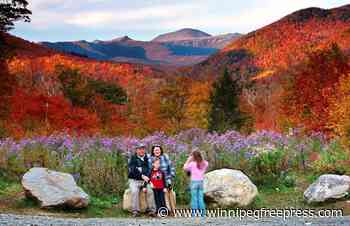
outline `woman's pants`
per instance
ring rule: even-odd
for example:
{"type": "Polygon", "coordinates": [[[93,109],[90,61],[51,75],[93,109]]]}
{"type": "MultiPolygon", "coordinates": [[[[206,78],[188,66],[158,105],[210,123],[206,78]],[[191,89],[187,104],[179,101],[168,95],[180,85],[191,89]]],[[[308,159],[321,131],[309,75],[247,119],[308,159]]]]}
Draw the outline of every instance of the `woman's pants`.
{"type": "Polygon", "coordinates": [[[191,207],[192,211],[201,211],[201,212],[202,217],[205,213],[204,192],[203,194],[203,181],[191,181],[191,207]]]}

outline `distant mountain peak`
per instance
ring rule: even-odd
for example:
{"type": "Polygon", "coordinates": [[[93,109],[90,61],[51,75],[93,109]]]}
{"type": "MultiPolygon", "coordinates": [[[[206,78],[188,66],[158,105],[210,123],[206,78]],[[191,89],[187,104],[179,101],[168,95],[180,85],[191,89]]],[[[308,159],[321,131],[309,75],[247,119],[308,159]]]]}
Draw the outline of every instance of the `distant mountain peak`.
{"type": "Polygon", "coordinates": [[[122,42],[130,41],[134,40],[132,39],[128,36],[121,36],[123,37],[119,37],[111,40],[111,42],[122,42]]]}
{"type": "Polygon", "coordinates": [[[350,20],[350,3],[349,5],[345,5],[337,8],[327,9],[320,8],[316,7],[311,7],[299,10],[285,17],[286,20],[294,22],[304,22],[309,20],[313,18],[323,19],[327,19],[341,20],[345,21],[350,20]]]}
{"type": "Polygon", "coordinates": [[[191,65],[202,61],[219,50],[238,37],[236,34],[228,34],[216,36],[212,36],[204,32],[195,29],[185,28],[173,33],[169,40],[174,40],[176,41],[164,42],[140,41],[134,40],[127,36],[120,37],[109,40],[96,40],[92,42],[82,41],[64,42],[48,43],[50,42],[43,43],[43,45],[63,52],[87,57],[92,59],[103,60],[109,60],[119,62],[125,62],[158,65],[169,65],[178,66],[191,65]]]}
{"type": "Polygon", "coordinates": [[[175,31],[177,33],[188,33],[192,32],[195,33],[199,33],[200,35],[207,36],[211,36],[211,35],[207,33],[197,29],[189,28],[185,28],[175,31]]]}
{"type": "Polygon", "coordinates": [[[85,40],[76,40],[78,41],[74,41],[72,42],[79,43],[89,43],[85,40]]]}
{"type": "Polygon", "coordinates": [[[166,33],[158,36],[151,41],[156,42],[167,42],[192,39],[198,38],[211,37],[211,35],[202,31],[196,29],[188,28],[184,28],[174,32],[166,33]]]}

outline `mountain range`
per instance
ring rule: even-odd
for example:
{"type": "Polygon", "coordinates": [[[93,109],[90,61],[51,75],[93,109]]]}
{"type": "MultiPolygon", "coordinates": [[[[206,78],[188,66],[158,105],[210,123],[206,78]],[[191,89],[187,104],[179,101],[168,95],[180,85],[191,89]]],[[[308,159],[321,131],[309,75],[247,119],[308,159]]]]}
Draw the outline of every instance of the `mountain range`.
{"type": "Polygon", "coordinates": [[[80,41],[66,42],[41,42],[40,44],[56,50],[71,54],[98,60],[108,60],[116,62],[121,62],[136,63],[156,65],[164,65],[181,66],[192,65],[201,62],[206,59],[211,55],[223,48],[241,35],[237,33],[214,36],[195,29],[187,28],[174,32],[163,34],[150,41],[140,41],[134,40],[127,36],[117,38],[107,41],[98,40],[90,42],[84,40],[80,41]]]}
{"type": "MultiPolygon", "coordinates": [[[[32,97],[34,90],[42,95],[62,96],[62,89],[55,71],[57,65],[77,69],[85,76],[95,80],[102,80],[108,83],[117,84],[124,88],[130,96],[130,102],[138,115],[135,121],[135,115],[128,121],[129,112],[123,112],[122,119],[131,124],[119,128],[132,128],[136,120],[139,124],[134,128],[144,126],[145,131],[151,128],[158,132],[163,124],[157,115],[159,111],[153,101],[158,101],[157,93],[163,85],[169,83],[172,89],[178,87],[179,79],[187,79],[183,82],[193,94],[191,101],[198,101],[196,106],[201,106],[202,102],[206,103],[213,83],[226,68],[233,77],[240,78],[243,89],[241,96],[242,106],[252,117],[255,129],[281,129],[283,125],[295,119],[288,114],[281,113],[286,96],[285,82],[291,82],[297,76],[310,81],[318,86],[313,88],[308,85],[291,87],[294,96],[307,96],[307,99],[316,98],[308,107],[313,110],[321,109],[322,117],[326,119],[327,104],[317,105],[323,101],[321,92],[328,92],[327,84],[337,80],[341,67],[332,64],[332,54],[350,56],[350,4],[341,7],[329,9],[315,8],[308,8],[296,11],[268,25],[244,35],[231,34],[232,41],[227,41],[231,36],[212,36],[198,30],[186,29],[158,36],[149,42],[135,41],[126,36],[108,41],[86,41],[54,43],[31,43],[22,39],[7,35],[9,45],[16,49],[16,56],[9,61],[9,71],[18,77],[20,90],[28,90],[28,97],[32,97]],[[309,64],[308,58],[313,55],[322,59],[315,64],[309,64]],[[336,50],[329,55],[330,47],[336,50]],[[153,65],[165,65],[165,67],[157,67],[153,65]],[[309,70],[305,74],[302,68],[309,70]],[[169,65],[182,66],[174,68],[169,65]]],[[[167,95],[177,94],[177,90],[167,90],[167,95]]],[[[320,119],[312,115],[315,111],[310,111],[311,120],[320,119]]],[[[198,118],[204,118],[199,113],[198,118]]],[[[334,93],[341,92],[335,89],[334,93]]],[[[320,126],[315,128],[326,128],[320,126]]]]}
{"type": "MultiPolygon", "coordinates": [[[[280,125],[280,121],[287,120],[287,116],[280,116],[281,111],[280,107],[286,99],[283,99],[283,86],[287,83],[293,80],[294,76],[300,67],[308,67],[308,58],[316,54],[326,54],[321,51],[326,52],[335,47],[347,56],[350,56],[350,5],[345,5],[340,7],[329,9],[325,9],[314,7],[299,10],[288,15],[273,23],[245,35],[232,42],[220,51],[214,54],[204,61],[194,66],[185,68],[178,74],[188,74],[189,77],[194,78],[214,80],[226,69],[234,76],[241,78],[242,82],[249,81],[254,81],[253,87],[247,89],[243,95],[246,102],[250,107],[250,112],[254,112],[255,128],[262,129],[271,128],[275,129],[280,125]]],[[[319,83],[320,89],[324,88],[322,84],[323,80],[332,82],[331,78],[339,68],[334,68],[334,72],[329,72],[328,76],[319,80],[315,78],[314,83],[319,83]]],[[[299,93],[306,92],[305,90],[298,90],[299,93]]],[[[324,65],[320,65],[315,68],[320,68],[324,65]]],[[[315,90],[309,90],[308,92],[315,92],[315,90]]],[[[321,64],[327,64],[328,60],[321,64]]],[[[316,92],[314,96],[320,96],[316,92]]],[[[326,107],[322,105],[321,109],[326,107]]],[[[328,66],[331,68],[336,66],[328,66]]],[[[306,75],[304,79],[308,79],[306,75]]],[[[316,74],[317,72],[308,75],[316,74]]]]}
{"type": "MultiPolygon", "coordinates": [[[[268,70],[276,71],[277,69],[289,67],[298,63],[305,58],[305,55],[309,52],[326,47],[332,43],[337,43],[345,52],[349,52],[350,42],[350,5],[346,5],[341,7],[329,9],[325,9],[313,7],[299,10],[286,16],[271,24],[249,33],[230,43],[224,48],[204,61],[192,68],[195,74],[207,75],[221,70],[225,67],[247,66],[248,61],[259,70],[256,71],[262,72],[268,70]]],[[[255,74],[254,70],[249,74],[255,74]]]]}

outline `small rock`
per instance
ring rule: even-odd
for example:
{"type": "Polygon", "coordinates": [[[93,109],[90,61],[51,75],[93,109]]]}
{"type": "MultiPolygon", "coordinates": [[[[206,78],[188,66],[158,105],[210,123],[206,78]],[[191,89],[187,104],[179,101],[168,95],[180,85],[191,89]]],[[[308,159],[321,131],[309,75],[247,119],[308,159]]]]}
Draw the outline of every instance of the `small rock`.
{"type": "Polygon", "coordinates": [[[304,198],[308,203],[317,202],[323,202],[329,199],[338,199],[342,198],[346,196],[350,190],[350,177],[348,176],[343,176],[331,174],[326,174],[321,176],[313,183],[312,183],[304,193],[304,198]]]}

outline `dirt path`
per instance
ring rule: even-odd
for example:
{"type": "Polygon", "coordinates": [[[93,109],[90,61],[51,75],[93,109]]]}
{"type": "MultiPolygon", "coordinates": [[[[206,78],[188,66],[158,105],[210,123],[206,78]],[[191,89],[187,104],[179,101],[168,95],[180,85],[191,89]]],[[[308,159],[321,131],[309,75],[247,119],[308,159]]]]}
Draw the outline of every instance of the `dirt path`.
{"type": "Polygon", "coordinates": [[[6,214],[0,214],[0,226],[22,226],[26,225],[37,226],[45,226],[49,225],[54,226],[104,226],[110,226],[114,225],[123,226],[154,226],[158,225],[171,226],[189,225],[204,226],[212,225],[223,226],[230,225],[253,226],[303,226],[307,225],[314,226],[350,226],[350,217],[322,219],[299,219],[293,218],[285,221],[282,219],[277,218],[263,219],[258,221],[253,219],[245,219],[241,221],[238,219],[210,218],[202,219],[168,218],[164,219],[154,218],[92,218],[88,219],[68,218],[57,218],[42,216],[30,216],[6,214]]]}

